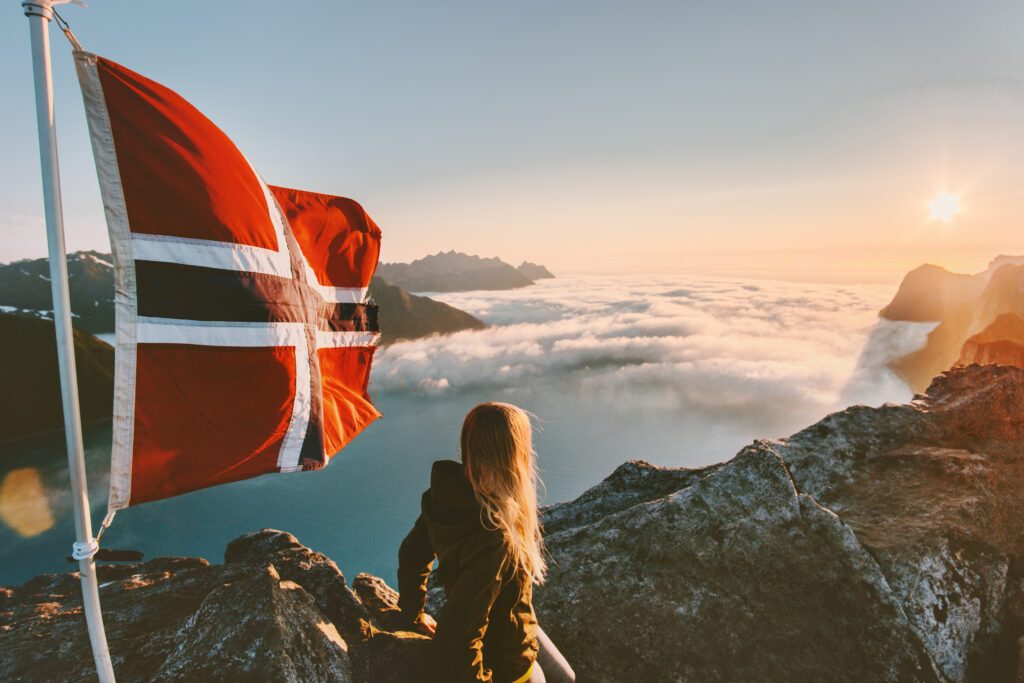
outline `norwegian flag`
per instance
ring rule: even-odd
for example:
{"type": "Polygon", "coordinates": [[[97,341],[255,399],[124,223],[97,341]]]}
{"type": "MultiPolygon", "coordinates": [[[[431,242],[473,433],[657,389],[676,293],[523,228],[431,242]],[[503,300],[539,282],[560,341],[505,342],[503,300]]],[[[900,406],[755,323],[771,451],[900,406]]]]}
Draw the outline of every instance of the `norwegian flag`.
{"type": "Polygon", "coordinates": [[[266,473],[318,469],[379,415],[366,391],[378,330],[376,305],[367,300],[367,288],[377,265],[381,232],[358,203],[344,198],[267,185],[225,134],[183,98],[167,88],[102,57],[79,51],[75,56],[115,261],[117,313],[113,441],[109,508],[113,510],[266,473]]]}

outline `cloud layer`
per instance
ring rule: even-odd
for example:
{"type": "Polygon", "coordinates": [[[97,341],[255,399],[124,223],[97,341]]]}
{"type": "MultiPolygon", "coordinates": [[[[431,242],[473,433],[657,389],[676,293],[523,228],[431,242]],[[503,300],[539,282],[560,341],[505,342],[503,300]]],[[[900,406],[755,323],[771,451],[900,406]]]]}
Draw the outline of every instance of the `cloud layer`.
{"type": "Polygon", "coordinates": [[[878,403],[909,398],[911,392],[884,367],[890,354],[917,344],[922,331],[888,330],[887,343],[865,350],[866,340],[877,325],[877,311],[892,295],[887,286],[848,286],[683,277],[580,277],[542,281],[533,287],[503,292],[472,292],[434,295],[491,323],[489,329],[395,344],[380,351],[372,379],[376,391],[449,395],[481,389],[507,396],[557,392],[578,402],[611,402],[650,411],[688,411],[775,424],[794,416],[820,416],[848,402],[878,403]]]}

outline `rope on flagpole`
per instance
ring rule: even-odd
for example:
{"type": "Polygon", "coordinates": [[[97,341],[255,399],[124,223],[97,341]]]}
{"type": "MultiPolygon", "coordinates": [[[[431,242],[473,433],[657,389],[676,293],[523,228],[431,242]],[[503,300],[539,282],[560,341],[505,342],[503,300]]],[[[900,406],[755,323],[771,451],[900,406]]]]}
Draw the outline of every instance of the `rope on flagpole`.
{"type": "Polygon", "coordinates": [[[25,0],[22,5],[27,16],[40,16],[46,19],[54,19],[72,46],[73,50],[80,51],[84,49],[75,35],[71,30],[69,23],[55,10],[54,5],[73,4],[85,8],[89,6],[82,0],[25,0]]]}
{"type": "Polygon", "coordinates": [[[98,543],[104,533],[111,524],[116,514],[116,509],[109,509],[101,524],[100,529],[95,538],[96,542],[98,543]]]}
{"type": "MultiPolygon", "coordinates": [[[[56,10],[51,7],[55,20],[70,43],[75,51],[83,51],[83,47],[71,29],[69,24],[56,10]]],[[[76,4],[83,7],[87,7],[87,5],[79,0],[70,0],[76,4]]]]}

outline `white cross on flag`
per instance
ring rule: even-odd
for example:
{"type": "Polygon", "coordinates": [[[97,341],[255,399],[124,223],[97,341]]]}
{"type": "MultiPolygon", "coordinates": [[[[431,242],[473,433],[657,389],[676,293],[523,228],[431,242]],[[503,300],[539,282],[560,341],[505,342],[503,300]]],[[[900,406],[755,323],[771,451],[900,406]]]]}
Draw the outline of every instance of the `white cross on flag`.
{"type": "Polygon", "coordinates": [[[379,337],[376,305],[367,300],[367,288],[377,265],[381,232],[359,204],[349,199],[267,185],[225,134],[183,98],[167,88],[102,57],[80,51],[75,54],[115,262],[117,314],[115,388],[110,504],[112,510],[266,473],[318,469],[379,415],[366,393],[372,355],[379,337]]]}

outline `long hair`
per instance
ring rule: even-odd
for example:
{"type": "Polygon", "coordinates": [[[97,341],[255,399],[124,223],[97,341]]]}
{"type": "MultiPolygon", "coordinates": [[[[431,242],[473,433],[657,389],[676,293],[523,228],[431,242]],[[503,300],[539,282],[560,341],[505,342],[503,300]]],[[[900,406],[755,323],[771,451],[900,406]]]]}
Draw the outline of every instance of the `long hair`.
{"type": "Polygon", "coordinates": [[[502,532],[508,545],[508,560],[532,582],[543,583],[547,567],[543,555],[543,543],[537,508],[537,476],[530,419],[525,411],[511,404],[487,402],[476,406],[466,415],[461,432],[461,455],[465,470],[481,508],[481,514],[485,524],[502,532]]]}

